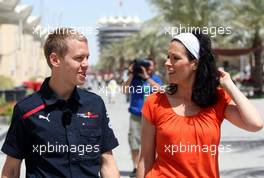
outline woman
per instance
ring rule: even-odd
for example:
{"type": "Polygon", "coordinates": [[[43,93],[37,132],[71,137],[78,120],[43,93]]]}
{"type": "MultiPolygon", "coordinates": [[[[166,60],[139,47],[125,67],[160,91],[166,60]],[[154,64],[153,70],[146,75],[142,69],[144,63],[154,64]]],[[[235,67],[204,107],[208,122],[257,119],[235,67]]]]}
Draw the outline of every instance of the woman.
{"type": "Polygon", "coordinates": [[[150,178],[169,178],[173,177],[186,178],[219,178],[218,161],[218,148],[220,140],[220,128],[224,117],[239,128],[254,132],[260,130],[263,126],[263,122],[259,113],[256,109],[234,84],[231,79],[229,74],[222,70],[218,71],[216,67],[215,60],[211,50],[211,42],[207,35],[195,33],[182,33],[174,37],[169,46],[168,53],[168,58],[165,64],[168,72],[170,85],[166,93],[154,93],[147,98],[142,110],[143,117],[142,126],[142,139],[141,152],[137,177],[141,178],[145,177],[150,178]]]}

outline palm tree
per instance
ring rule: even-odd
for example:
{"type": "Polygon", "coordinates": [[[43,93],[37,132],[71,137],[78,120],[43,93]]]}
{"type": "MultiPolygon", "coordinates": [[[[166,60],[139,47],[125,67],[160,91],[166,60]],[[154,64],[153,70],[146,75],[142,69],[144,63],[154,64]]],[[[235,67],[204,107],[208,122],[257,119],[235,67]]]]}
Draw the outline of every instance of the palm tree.
{"type": "Polygon", "coordinates": [[[232,0],[227,7],[227,8],[232,16],[228,20],[233,19],[231,21],[234,29],[241,29],[242,33],[238,34],[245,41],[247,45],[250,45],[254,50],[255,48],[254,55],[254,61],[253,66],[251,63],[251,77],[254,82],[254,89],[256,95],[262,95],[263,75],[263,61],[261,60],[262,44],[263,41],[261,37],[261,30],[263,30],[264,22],[264,1],[260,0],[242,0],[238,1],[232,0]]]}
{"type": "Polygon", "coordinates": [[[159,16],[143,23],[141,28],[139,32],[131,37],[125,38],[120,41],[111,44],[106,47],[102,52],[98,65],[99,69],[108,69],[108,71],[112,71],[117,70],[119,71],[121,75],[126,64],[136,58],[150,57],[154,58],[159,61],[159,60],[164,58],[164,52],[167,48],[167,44],[169,40],[163,34],[163,32],[160,27],[162,26],[161,23],[165,22],[159,16]]]}
{"type": "Polygon", "coordinates": [[[262,93],[263,77],[262,75],[263,71],[263,63],[261,60],[261,47],[262,43],[261,34],[262,27],[264,26],[264,0],[225,0],[221,1],[213,0],[166,0],[167,1],[159,0],[148,0],[153,4],[154,4],[164,17],[168,23],[175,25],[182,24],[186,26],[193,26],[197,27],[210,26],[232,26],[232,34],[228,36],[224,35],[219,38],[213,38],[214,45],[219,46],[225,46],[234,47],[238,41],[244,42],[244,47],[250,45],[254,49],[259,49],[254,51],[254,65],[251,66],[251,71],[252,78],[255,82],[254,87],[257,95],[262,93]]]}
{"type": "Polygon", "coordinates": [[[165,0],[167,1],[161,0],[149,0],[161,13],[164,17],[167,22],[174,25],[178,25],[179,23],[187,26],[189,25],[193,27],[200,27],[207,26],[216,21],[220,16],[216,13],[214,12],[218,12],[219,8],[221,8],[221,1],[213,0],[165,0]]]}
{"type": "Polygon", "coordinates": [[[97,64],[97,69],[104,72],[113,72],[117,71],[120,78],[121,77],[122,77],[126,64],[127,63],[133,59],[135,52],[134,48],[132,46],[133,41],[129,38],[125,38],[117,42],[114,42],[108,45],[103,49],[101,54],[100,55],[100,59],[98,63],[97,64]]]}
{"type": "MultiPolygon", "coordinates": [[[[149,0],[156,8],[160,13],[160,18],[167,22],[162,24],[164,29],[168,25],[168,28],[164,30],[167,31],[172,35],[183,32],[190,31],[195,28],[195,29],[199,28],[201,29],[204,27],[214,27],[221,26],[222,23],[224,23],[223,17],[218,14],[222,9],[223,5],[222,1],[216,0],[165,0],[167,1],[161,0],[149,0]],[[174,31],[171,27],[176,27],[178,31],[174,31]],[[180,31],[182,26],[184,31],[180,31]]],[[[167,38],[165,47],[167,47],[169,41],[167,38]]],[[[155,46],[164,46],[164,42],[163,44],[158,44],[155,46]]],[[[220,38],[223,39],[222,35],[220,38]]],[[[218,41],[214,39],[213,41],[218,41]]],[[[223,40],[218,40],[221,41],[223,40]]]]}

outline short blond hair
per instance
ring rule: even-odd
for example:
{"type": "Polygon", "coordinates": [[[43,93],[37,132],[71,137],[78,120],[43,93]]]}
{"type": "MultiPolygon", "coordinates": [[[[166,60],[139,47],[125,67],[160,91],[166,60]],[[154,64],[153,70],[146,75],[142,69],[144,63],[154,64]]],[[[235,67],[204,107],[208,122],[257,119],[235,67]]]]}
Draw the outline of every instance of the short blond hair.
{"type": "Polygon", "coordinates": [[[67,53],[68,52],[67,39],[75,39],[79,41],[85,42],[87,43],[88,41],[86,37],[85,36],[74,29],[72,28],[66,28],[62,27],[64,28],[59,28],[55,29],[52,33],[49,34],[45,42],[44,47],[44,53],[49,67],[53,67],[52,66],[49,59],[51,53],[56,53],[59,57],[63,58],[67,53]]]}

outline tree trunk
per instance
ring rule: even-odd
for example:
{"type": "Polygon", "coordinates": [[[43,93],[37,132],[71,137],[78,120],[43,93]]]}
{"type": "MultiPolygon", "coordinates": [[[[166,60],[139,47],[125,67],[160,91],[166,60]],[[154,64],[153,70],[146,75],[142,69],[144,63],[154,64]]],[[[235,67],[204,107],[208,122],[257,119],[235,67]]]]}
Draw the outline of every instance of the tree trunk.
{"type": "Polygon", "coordinates": [[[125,61],[124,57],[121,57],[119,61],[120,66],[119,67],[119,80],[121,80],[122,79],[125,66],[125,61]]]}
{"type": "MultiPolygon", "coordinates": [[[[262,75],[263,65],[261,58],[261,54],[262,50],[261,48],[260,49],[255,51],[254,54],[254,61],[255,65],[250,67],[252,67],[252,72],[251,76],[253,81],[254,81],[254,85],[253,83],[254,88],[255,96],[261,96],[263,91],[262,90],[263,79],[262,75]]],[[[261,42],[262,44],[261,39],[259,35],[259,31],[257,30],[255,34],[255,36],[253,42],[253,47],[254,49],[261,47],[261,42]]]]}

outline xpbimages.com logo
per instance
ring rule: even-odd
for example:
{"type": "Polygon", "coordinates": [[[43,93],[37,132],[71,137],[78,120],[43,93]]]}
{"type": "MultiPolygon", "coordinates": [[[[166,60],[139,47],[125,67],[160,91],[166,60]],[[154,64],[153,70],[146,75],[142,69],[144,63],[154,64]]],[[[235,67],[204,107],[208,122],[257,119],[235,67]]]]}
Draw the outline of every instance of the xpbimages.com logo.
{"type": "Polygon", "coordinates": [[[190,152],[198,152],[209,153],[213,156],[215,156],[219,150],[219,152],[231,152],[231,145],[219,145],[219,146],[212,144],[213,145],[209,145],[203,144],[205,145],[188,144],[184,144],[180,142],[179,144],[175,144],[171,145],[170,144],[166,145],[164,145],[164,152],[170,154],[172,157],[174,154],[186,152],[192,153],[190,152]]]}
{"type": "Polygon", "coordinates": [[[97,35],[99,32],[98,27],[87,26],[83,26],[71,27],[70,29],[68,28],[63,29],[65,30],[59,31],[61,29],[57,26],[53,26],[48,24],[47,26],[39,27],[41,26],[34,27],[32,30],[33,34],[38,36],[40,37],[44,37],[50,34],[55,33],[57,34],[62,33],[68,34],[69,33],[73,34],[78,33],[83,34],[85,36],[93,35],[97,35]]]}
{"type": "Polygon", "coordinates": [[[100,145],[88,145],[90,144],[85,145],[79,144],[81,145],[65,145],[57,144],[52,144],[48,142],[47,145],[32,145],[33,150],[32,151],[33,153],[37,153],[40,155],[42,155],[46,153],[68,153],[68,152],[72,153],[76,153],[79,155],[84,155],[85,153],[89,153],[93,152],[96,153],[100,151],[100,145]]]}
{"type": "Polygon", "coordinates": [[[219,27],[214,26],[206,27],[208,26],[199,27],[195,27],[187,25],[188,26],[184,26],[180,24],[179,26],[170,26],[164,27],[164,31],[165,35],[171,35],[173,37],[181,33],[190,33],[194,31],[201,33],[206,34],[212,37],[216,37],[218,35],[230,35],[232,33],[231,28],[232,27],[223,27],[219,26],[219,27]]]}
{"type": "Polygon", "coordinates": [[[162,86],[158,87],[154,86],[152,87],[148,85],[146,86],[129,86],[121,87],[123,86],[118,86],[115,88],[114,89],[108,86],[104,87],[99,87],[99,94],[105,94],[106,96],[111,95],[111,93],[117,94],[121,93],[125,93],[125,91],[126,91],[131,94],[134,93],[140,94],[144,94],[146,96],[150,95],[152,93],[158,93],[156,92],[165,93],[166,91],[166,86],[162,86]]]}

